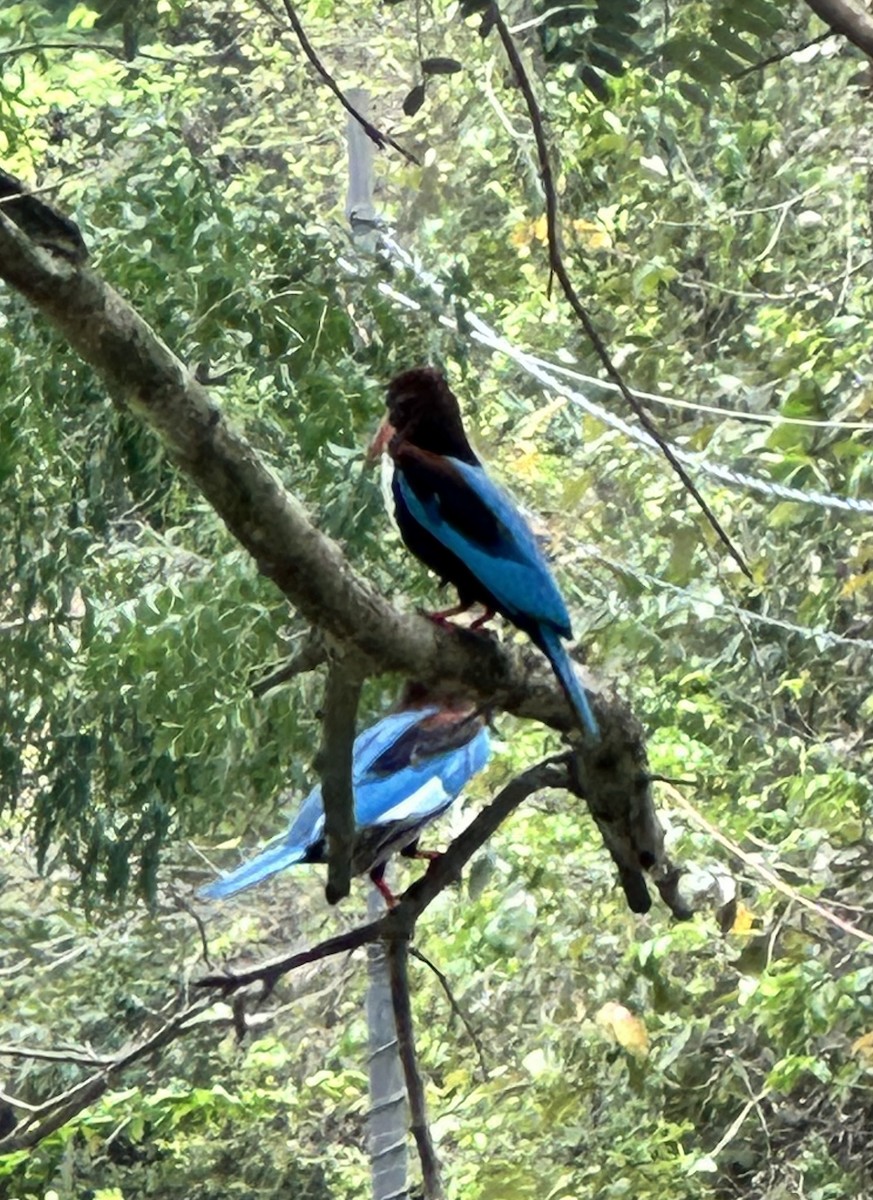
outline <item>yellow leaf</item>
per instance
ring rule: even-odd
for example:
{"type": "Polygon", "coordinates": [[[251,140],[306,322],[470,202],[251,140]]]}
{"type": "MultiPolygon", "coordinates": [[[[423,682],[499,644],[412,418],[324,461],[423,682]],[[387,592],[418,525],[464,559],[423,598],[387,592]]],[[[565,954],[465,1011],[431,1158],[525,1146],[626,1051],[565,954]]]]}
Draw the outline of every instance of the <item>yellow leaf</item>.
{"type": "Polygon", "coordinates": [[[517,224],[510,235],[510,243],[518,247],[528,247],[532,239],[532,227],[530,222],[522,222],[517,224]]]}
{"type": "Polygon", "coordinates": [[[510,236],[510,243],[521,249],[529,247],[532,242],[537,241],[547,243],[547,223],[545,215],[532,222],[522,222],[515,226],[510,236]]]}
{"type": "Polygon", "coordinates": [[[754,915],[750,909],[740,902],[738,902],[736,908],[736,912],[730,932],[734,934],[747,934],[752,930],[755,919],[754,915]]]}
{"type": "Polygon", "coordinates": [[[863,1065],[869,1068],[873,1068],[873,1030],[858,1038],[852,1045],[851,1050],[861,1061],[863,1065]]]}
{"type": "Polygon", "coordinates": [[[873,572],[865,572],[865,573],[854,575],[847,579],[840,590],[843,597],[850,597],[859,592],[873,586],[873,572]]]}
{"type": "Polygon", "coordinates": [[[635,1016],[624,1006],[614,1002],[607,1002],[598,1011],[595,1018],[596,1024],[625,1050],[638,1057],[646,1057],[649,1049],[648,1034],[644,1023],[640,1018],[635,1016]]]}
{"type": "Polygon", "coordinates": [[[589,250],[609,249],[612,245],[612,239],[609,233],[601,225],[582,219],[572,221],[572,228],[578,236],[581,243],[589,250]]]}
{"type": "Polygon", "coordinates": [[[531,450],[516,457],[513,463],[513,473],[518,477],[534,479],[539,475],[540,453],[535,450],[531,450]]]}

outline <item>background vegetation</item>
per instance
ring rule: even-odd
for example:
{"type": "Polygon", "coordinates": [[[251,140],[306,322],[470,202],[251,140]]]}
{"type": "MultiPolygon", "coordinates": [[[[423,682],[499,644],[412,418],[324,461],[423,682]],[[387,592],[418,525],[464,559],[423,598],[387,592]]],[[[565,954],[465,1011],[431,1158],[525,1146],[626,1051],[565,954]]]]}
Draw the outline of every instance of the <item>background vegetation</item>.
{"type": "MultiPolygon", "coordinates": [[[[484,349],[463,313],[475,312],[515,347],[593,377],[599,363],[548,280],[542,193],[523,100],[476,7],[311,3],[299,15],[339,84],[370,89],[374,118],[420,158],[418,167],[387,151],[377,157],[380,212],[435,280],[354,246],[346,226],[344,116],[302,56],[284,15],[257,4],[173,0],[133,6],[24,0],[0,11],[0,151],[6,169],[45,186],[82,228],[95,264],[185,360],[235,370],[219,392],[224,409],[364,573],[404,605],[434,600],[434,586],[388,531],[378,487],[362,466],[388,375],[423,359],[447,366],[484,455],[547,526],[587,660],[621,688],[648,729],[652,769],[683,784],[660,795],[674,855],[690,867],[701,911],[691,924],[672,924],[662,907],[633,918],[589,818],[546,795],[507,824],[463,885],[431,910],[418,942],[447,975],[482,1040],[487,1076],[433,976],[414,968],[420,1050],[450,1195],[466,1200],[867,1196],[873,1188],[873,1011],[870,948],[872,418],[869,81],[860,56],[795,3],[576,6],[518,33],[543,101],[556,158],[568,265],[628,383],[651,392],[660,426],[697,461],[695,477],[752,566],[751,583],[727,559],[665,463],[589,406],[628,416],[602,384],[571,382],[582,400],[542,389],[520,359],[484,349]],[[424,58],[455,58],[463,70],[429,75],[421,107],[407,116],[424,58]]],[[[0,802],[4,812],[0,1034],[3,1044],[113,1055],[175,1009],[204,965],[192,889],[283,824],[275,795],[310,779],[321,685],[312,675],[257,700],[250,687],[305,631],[155,444],[10,291],[0,307],[0,802]]],[[[0,1157],[0,1194],[21,1198],[359,1197],[366,1186],[363,971],[357,958],[289,978],[257,1013],[242,1045],[225,1005],[165,1054],[129,1070],[106,1097],[36,1149],[0,1157]]],[[[364,887],[338,912],[325,908],[320,879],[304,870],[225,907],[198,905],[213,962],[266,954],[355,923],[364,887]]],[[[81,1064],[5,1056],[4,1090],[33,1105],[81,1077],[81,1064]]],[[[496,761],[469,792],[473,805],[544,750],[544,733],[502,717],[496,761]]],[[[384,709],[398,681],[369,686],[367,712],[384,709]]],[[[547,11],[536,4],[506,11],[518,26],[547,11]]]]}

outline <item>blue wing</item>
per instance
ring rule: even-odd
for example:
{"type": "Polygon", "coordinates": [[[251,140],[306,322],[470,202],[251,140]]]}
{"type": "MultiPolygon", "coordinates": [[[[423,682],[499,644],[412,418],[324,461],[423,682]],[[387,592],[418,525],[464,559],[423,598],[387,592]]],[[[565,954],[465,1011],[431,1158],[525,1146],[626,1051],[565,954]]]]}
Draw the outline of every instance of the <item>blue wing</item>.
{"type": "Polygon", "coordinates": [[[566,606],[530,528],[511,498],[481,468],[450,457],[441,458],[421,451],[404,452],[398,471],[398,485],[403,501],[413,518],[437,541],[456,556],[497,601],[502,612],[524,628],[532,623],[547,623],[563,636],[571,636],[570,621],[566,606]]]}
{"type": "MultiPolygon", "coordinates": [[[[382,824],[402,823],[402,828],[418,829],[447,809],[469,779],[486,764],[490,751],[487,730],[468,720],[457,723],[461,733],[447,746],[445,733],[429,732],[426,721],[440,711],[437,705],[388,715],[359,735],[354,744],[352,768],[356,824],[361,828],[382,824]]],[[[200,895],[209,899],[226,897],[249,887],[294,864],[319,858],[324,822],[323,804],[320,785],[314,786],[286,832],[270,842],[257,856],[226,876],[199,890],[200,895]]]]}
{"type": "Polygon", "coordinates": [[[387,777],[366,777],[356,789],[356,822],[361,828],[403,820],[420,820],[422,825],[435,818],[448,808],[472,776],[484,767],[490,754],[490,744],[487,728],[469,725],[470,733],[476,733],[463,744],[426,757],[414,758],[404,767],[387,777]]]}
{"type": "MultiPolygon", "coordinates": [[[[358,788],[374,764],[411,729],[438,711],[436,705],[421,709],[410,710],[390,714],[359,734],[353,746],[352,771],[352,782],[357,795],[358,788]]],[[[318,783],[310,792],[283,838],[292,845],[312,846],[322,837],[324,821],[321,788],[318,783]]],[[[356,800],[356,824],[361,825],[361,821],[356,800]]]]}
{"type": "Polygon", "coordinates": [[[593,739],[599,736],[597,723],[571,661],[560,640],[572,634],[567,608],[530,528],[510,497],[479,467],[451,457],[434,455],[417,447],[406,447],[399,451],[396,484],[402,506],[433,542],[422,557],[448,578],[452,578],[452,560],[460,563],[467,579],[455,578],[462,600],[476,594],[469,581],[471,576],[487,593],[476,597],[494,606],[531,637],[547,655],[584,728],[593,739]],[[451,558],[440,557],[441,546],[451,558]]]}
{"type": "Polygon", "coordinates": [[[369,870],[385,861],[392,853],[414,843],[424,828],[448,809],[471,777],[485,765],[491,752],[487,728],[481,727],[473,738],[463,745],[441,753],[426,761],[410,765],[387,780],[364,785],[355,792],[360,829],[353,860],[357,871],[369,870]]]}

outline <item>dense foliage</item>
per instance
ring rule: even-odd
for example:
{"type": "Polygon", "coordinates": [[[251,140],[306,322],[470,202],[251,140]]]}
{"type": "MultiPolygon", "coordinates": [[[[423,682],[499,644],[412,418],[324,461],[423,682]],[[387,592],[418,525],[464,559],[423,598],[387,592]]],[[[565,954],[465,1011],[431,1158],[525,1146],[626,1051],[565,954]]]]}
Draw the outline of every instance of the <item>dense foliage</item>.
{"type": "MultiPolygon", "coordinates": [[[[488,1077],[432,975],[415,966],[419,1048],[450,1195],[468,1200],[688,1197],[864,1197],[873,1189],[870,918],[871,700],[871,234],[867,117],[858,56],[834,37],[789,54],[823,32],[801,5],[674,3],[667,27],[661,5],[546,7],[575,17],[521,31],[556,158],[567,264],[615,360],[673,440],[696,459],[695,477],[751,565],[752,583],[731,564],[665,462],[603,416],[628,416],[602,384],[565,379],[575,398],[542,389],[523,357],[486,351],[464,313],[476,313],[515,347],[592,378],[600,364],[548,279],[542,192],[524,102],[478,12],[314,1],[300,13],[313,43],[341,86],[367,85],[375,119],[421,159],[417,167],[386,150],[377,157],[379,209],[424,269],[353,245],[344,218],[344,115],[303,58],[280,10],[195,0],[132,6],[24,0],[0,10],[0,162],[41,186],[81,225],[94,264],[186,361],[233,372],[216,391],[226,412],[365,574],[402,605],[434,600],[435,586],[401,550],[362,456],[390,373],[424,359],[447,365],[484,455],[548,525],[579,641],[594,668],[625,691],[648,730],[652,769],[675,781],[659,797],[676,856],[692,867],[701,913],[686,925],[628,915],[596,831],[559,797],[544,796],[509,822],[459,891],[444,895],[420,930],[419,945],[446,974],[482,1040],[488,1077]],[[464,70],[430,71],[419,109],[405,117],[402,104],[438,55],[464,70]]],[[[250,688],[306,631],[147,434],[8,290],[0,308],[0,804],[4,815],[0,1041],[35,1048],[77,1046],[104,1058],[141,1039],[179,1004],[204,965],[191,888],[282,825],[275,795],[310,779],[322,682],[309,675],[256,700],[250,688]]],[[[255,1014],[242,1045],[226,1005],[164,1053],[120,1075],[109,1094],[33,1151],[0,1158],[0,1193],[16,1197],[357,1197],[366,1186],[363,973],[357,958],[291,976],[255,1014]]],[[[269,953],[354,923],[354,903],[328,911],[318,878],[304,871],[225,907],[199,905],[213,962],[269,953]]],[[[33,1105],[83,1077],[82,1064],[9,1056],[3,1087],[33,1105]]],[[[500,718],[501,753],[468,796],[473,805],[549,745],[541,731],[500,718]]],[[[398,681],[370,683],[365,712],[384,710],[398,681]]]]}

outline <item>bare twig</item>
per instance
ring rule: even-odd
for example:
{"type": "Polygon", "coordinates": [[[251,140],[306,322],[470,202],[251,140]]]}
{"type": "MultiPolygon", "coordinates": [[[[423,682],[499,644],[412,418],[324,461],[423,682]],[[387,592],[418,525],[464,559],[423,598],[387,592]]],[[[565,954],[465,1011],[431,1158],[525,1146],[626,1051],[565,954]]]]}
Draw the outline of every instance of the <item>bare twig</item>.
{"type": "Polygon", "coordinates": [[[766,57],[739,70],[727,77],[732,82],[737,81],[751,74],[792,57],[794,55],[821,43],[833,35],[830,29],[828,32],[766,57]]]}
{"type": "Polygon", "coordinates": [[[0,1044],[0,1058],[6,1058],[52,1062],[86,1066],[107,1068],[112,1065],[115,1060],[110,1058],[102,1058],[84,1050],[80,1052],[62,1049],[56,1050],[25,1046],[17,1046],[0,1044]]]}
{"type": "MultiPolygon", "coordinates": [[[[128,53],[123,46],[93,41],[80,41],[78,42],[37,42],[21,43],[4,48],[0,53],[0,63],[7,59],[26,54],[39,54],[48,50],[64,50],[107,53],[125,63],[126,68],[137,69],[130,61],[128,53]]],[[[190,60],[143,52],[137,49],[136,57],[164,64],[170,64],[190,67],[190,60]]]]}
{"type": "Polygon", "coordinates": [[[415,165],[420,165],[418,158],[407,150],[390,135],[381,131],[355,109],[323,64],[309,41],[301,22],[290,0],[283,0],[283,5],[291,25],[303,51],[320,76],[337,98],[343,107],[361,126],[373,142],[381,149],[388,144],[399,153],[409,162],[415,165]]]}
{"type": "Polygon", "coordinates": [[[115,1076],[143,1058],[158,1052],[187,1032],[191,1020],[210,1007],[213,1001],[200,999],[187,1007],[164,1025],[151,1037],[112,1060],[103,1063],[96,1073],[43,1103],[28,1110],[27,1115],[10,1135],[0,1141],[0,1155],[34,1146],[51,1133],[60,1128],[90,1105],[108,1090],[115,1076]]]}
{"type": "Polygon", "coordinates": [[[352,776],[352,758],[357,710],[365,675],[362,662],[358,657],[336,651],[331,660],[324,697],[323,735],[319,759],[325,822],[324,826],[328,863],[328,877],[324,894],[329,904],[335,904],[349,894],[352,869],[352,858],[356,830],[352,776]]]}
{"type": "Polygon", "coordinates": [[[256,682],[251,687],[252,695],[257,698],[297,676],[314,670],[327,660],[327,647],[323,632],[315,625],[310,630],[291,659],[256,682]]]}
{"type": "Polygon", "coordinates": [[[682,464],[648,413],[625,382],[573,285],[563,260],[557,197],[542,114],[531,83],[517,48],[496,2],[492,1],[490,12],[527,107],[536,142],[540,173],[545,196],[547,232],[550,268],[560,284],[565,297],[581,324],[608,376],[615,384],[643,427],[655,441],[675,472],[698,505],[717,536],[744,574],[751,579],[750,569],[682,464]]]}
{"type": "Polygon", "coordinates": [[[434,973],[441,985],[448,1000],[452,1013],[458,1017],[462,1023],[476,1050],[483,1079],[487,1081],[489,1073],[482,1042],[469,1017],[454,996],[448,979],[444,972],[426,955],[412,945],[409,951],[411,955],[427,966],[434,973]]]}
{"type": "Polygon", "coordinates": [[[408,978],[408,943],[400,938],[387,941],[386,952],[400,1059],[403,1067],[410,1117],[410,1125],[420,1157],[425,1200],[441,1200],[444,1195],[439,1166],[428,1123],[423,1082],[419,1071],[415,1047],[408,978]]]}
{"type": "Polygon", "coordinates": [[[197,928],[201,946],[202,957],[207,967],[211,969],[213,965],[209,955],[208,941],[205,926],[200,916],[187,899],[178,893],[175,888],[171,888],[171,895],[178,908],[188,914],[194,921],[197,928]]]}
{"type": "Polygon", "coordinates": [[[381,935],[384,918],[327,939],[306,950],[272,960],[247,970],[210,975],[194,981],[193,987],[217,989],[225,996],[254,983],[262,983],[267,990],[272,989],[281,977],[298,967],[346,952],[352,951],[375,940],[381,935]]]}

